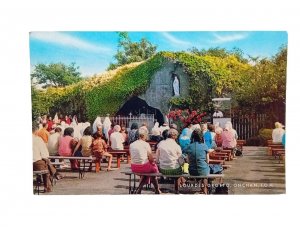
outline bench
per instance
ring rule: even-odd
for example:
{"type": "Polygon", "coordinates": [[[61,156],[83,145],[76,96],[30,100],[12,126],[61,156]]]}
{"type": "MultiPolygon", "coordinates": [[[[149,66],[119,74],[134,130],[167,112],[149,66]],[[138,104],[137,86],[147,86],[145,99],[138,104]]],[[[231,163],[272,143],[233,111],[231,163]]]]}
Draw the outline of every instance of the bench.
{"type": "Polygon", "coordinates": [[[246,145],[246,140],[237,140],[237,147],[240,147],[241,151],[243,151],[243,146],[246,145]]]}
{"type": "MultiPolygon", "coordinates": [[[[90,163],[91,162],[96,158],[91,157],[93,156],[88,157],[84,157],[64,156],[49,156],[49,159],[55,159],[53,160],[59,159],[57,160],[62,159],[77,160],[79,164],[78,172],[79,174],[79,179],[83,179],[85,175],[86,170],[88,167],[86,166],[86,162],[90,163]],[[83,163],[83,167],[81,167],[81,160],[83,163]]],[[[65,170],[63,169],[57,169],[60,170],[65,170]]],[[[57,163],[59,163],[58,161],[57,163]]]]}
{"type": "Polygon", "coordinates": [[[226,161],[224,160],[229,160],[229,156],[225,154],[218,154],[212,152],[209,154],[209,158],[211,159],[220,160],[226,161]]]}
{"type": "MultiPolygon", "coordinates": [[[[128,176],[129,176],[129,194],[135,194],[133,193],[137,190],[135,182],[136,182],[136,176],[156,177],[164,177],[177,179],[181,177],[195,179],[213,179],[218,178],[222,179],[224,178],[224,174],[210,174],[206,176],[193,176],[189,174],[173,175],[164,175],[161,173],[135,173],[130,169],[120,172],[122,173],[128,176]],[[132,185],[132,179],[133,181],[133,188],[132,185]],[[132,178],[133,175],[133,180],[132,178]]],[[[174,182],[175,192],[179,191],[178,190],[178,186],[176,180],[174,182]]]]}
{"type": "Polygon", "coordinates": [[[268,149],[267,153],[268,151],[268,156],[272,156],[273,154],[273,149],[284,149],[283,145],[281,144],[272,144],[268,145],[268,149]]]}
{"type": "Polygon", "coordinates": [[[114,150],[110,148],[108,149],[108,153],[112,154],[113,157],[117,157],[117,168],[120,168],[121,158],[122,156],[126,155],[127,157],[127,163],[130,164],[131,162],[130,153],[129,149],[118,150],[114,150]]]}
{"type": "Polygon", "coordinates": [[[40,191],[41,181],[37,179],[40,177],[42,180],[42,175],[47,174],[50,172],[47,170],[41,170],[39,171],[33,171],[33,174],[36,178],[36,185],[34,189],[34,195],[36,191],[37,192],[39,196],[40,191]]]}
{"type": "Polygon", "coordinates": [[[276,160],[277,158],[279,159],[279,163],[280,163],[280,159],[284,156],[285,156],[285,149],[283,148],[284,149],[280,148],[273,148],[272,150],[272,154],[276,160]]]}

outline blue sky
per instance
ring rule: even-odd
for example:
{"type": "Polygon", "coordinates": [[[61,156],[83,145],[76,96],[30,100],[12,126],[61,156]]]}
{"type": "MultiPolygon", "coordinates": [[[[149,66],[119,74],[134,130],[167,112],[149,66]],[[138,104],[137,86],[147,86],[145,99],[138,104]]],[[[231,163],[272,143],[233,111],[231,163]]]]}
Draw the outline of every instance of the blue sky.
{"type": "MultiPolygon", "coordinates": [[[[118,34],[115,32],[30,32],[30,56],[31,70],[36,64],[41,63],[49,64],[50,63],[62,62],[68,64],[75,62],[83,76],[88,76],[105,71],[110,62],[114,62],[113,56],[117,50],[118,34]]],[[[213,47],[220,47],[230,50],[235,47],[239,48],[247,55],[265,57],[270,57],[276,54],[281,46],[287,43],[287,32],[271,31],[259,32],[233,31],[231,32],[129,32],[129,36],[132,41],[138,41],[143,37],[147,38],[150,42],[158,46],[158,51],[166,50],[167,51],[177,51],[186,50],[192,47],[202,48],[207,49],[213,47]]]]}

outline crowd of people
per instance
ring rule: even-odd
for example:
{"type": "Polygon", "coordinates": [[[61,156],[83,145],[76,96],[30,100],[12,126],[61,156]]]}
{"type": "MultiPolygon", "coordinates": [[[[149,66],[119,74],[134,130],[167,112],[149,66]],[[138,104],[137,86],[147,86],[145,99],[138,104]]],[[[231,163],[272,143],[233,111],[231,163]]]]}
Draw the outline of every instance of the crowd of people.
{"type": "MultiPolygon", "coordinates": [[[[181,175],[183,172],[181,160],[185,160],[189,165],[188,171],[191,175],[200,176],[205,176],[217,170],[218,172],[222,171],[222,167],[216,168],[209,165],[209,152],[213,151],[218,148],[235,150],[238,137],[236,130],[233,129],[231,122],[227,122],[224,128],[220,127],[218,123],[214,124],[188,125],[179,134],[176,124],[164,124],[160,126],[156,122],[150,134],[146,124],[143,124],[139,127],[138,123],[133,123],[128,131],[124,125],[114,125],[107,116],[102,123],[101,118],[97,117],[92,125],[88,122],[82,123],[78,123],[76,116],[65,116],[65,118],[58,118],[56,114],[53,120],[44,116],[33,124],[33,170],[49,170],[49,174],[45,176],[44,183],[45,191],[51,191],[51,185],[48,180],[52,177],[61,178],[49,161],[48,157],[57,155],[67,157],[75,156],[78,157],[87,157],[93,155],[96,157],[96,173],[99,169],[100,163],[103,158],[108,159],[108,164],[107,171],[111,170],[112,155],[108,151],[109,147],[114,150],[123,150],[125,146],[129,146],[131,158],[131,167],[133,172],[142,173],[156,173],[160,172],[166,175],[181,175]],[[148,141],[156,141],[155,156],[148,142],[148,141]]],[[[285,137],[283,125],[276,121],[272,136],[274,143],[282,142],[285,137]]],[[[155,193],[160,193],[160,191],[156,177],[142,177],[136,193],[141,193],[143,186],[147,183],[153,183],[155,189],[155,193]]],[[[78,169],[78,164],[76,160],[70,160],[71,168],[78,169]]],[[[178,177],[178,185],[184,180],[178,177]]]]}
{"type": "MultiPolygon", "coordinates": [[[[110,124],[106,126],[99,121],[98,117],[91,128],[90,122],[78,123],[76,116],[68,116],[58,118],[57,113],[52,121],[51,117],[44,116],[35,121],[32,126],[33,140],[33,171],[48,170],[49,174],[43,175],[43,180],[45,192],[49,192],[52,191],[51,178],[61,179],[62,177],[52,165],[49,159],[49,156],[60,156],[69,157],[73,156],[80,157],[88,157],[92,155],[96,156],[96,171],[99,171],[100,166],[100,162],[103,157],[108,158],[108,164],[107,171],[111,170],[112,155],[108,151],[108,141],[104,133],[109,131],[110,124]]],[[[76,171],[79,168],[77,160],[70,160],[71,168],[76,171]]],[[[66,162],[63,167],[68,167],[66,162]]],[[[93,168],[91,164],[90,169],[93,168]]]]}
{"type": "MultiPolygon", "coordinates": [[[[156,173],[160,172],[165,175],[179,176],[183,173],[182,162],[181,160],[186,160],[189,164],[188,170],[191,175],[198,176],[206,176],[211,173],[218,173],[222,171],[222,166],[216,167],[209,164],[209,153],[218,147],[220,147],[233,150],[236,146],[238,137],[236,130],[233,129],[231,122],[227,122],[223,130],[219,125],[205,124],[189,125],[179,134],[176,124],[171,124],[170,127],[164,123],[161,127],[156,123],[152,129],[150,137],[146,128],[141,127],[137,129],[136,125],[132,125],[129,138],[135,138],[129,140],[129,147],[132,161],[131,166],[133,172],[142,173],[156,173]],[[146,141],[149,139],[157,142],[156,151],[156,158],[154,159],[150,146],[146,141]],[[131,136],[134,132],[135,136],[131,136]]],[[[155,189],[155,193],[160,194],[156,177],[142,177],[138,188],[136,192],[140,194],[143,187],[146,183],[153,183],[155,189]]],[[[178,176],[177,182],[177,186],[185,180],[178,176]]],[[[207,194],[207,187],[203,187],[203,192],[207,194]]],[[[204,185],[207,185],[207,179],[204,180],[204,185]]]]}

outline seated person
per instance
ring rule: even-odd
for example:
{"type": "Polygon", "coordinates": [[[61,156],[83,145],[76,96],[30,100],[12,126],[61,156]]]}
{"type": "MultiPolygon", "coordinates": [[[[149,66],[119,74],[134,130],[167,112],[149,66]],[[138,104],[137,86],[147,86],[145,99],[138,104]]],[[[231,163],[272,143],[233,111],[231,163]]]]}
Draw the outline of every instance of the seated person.
{"type": "MultiPolygon", "coordinates": [[[[73,156],[73,152],[76,145],[78,141],[73,137],[74,133],[74,129],[72,127],[68,127],[64,129],[64,133],[62,137],[59,138],[59,142],[58,151],[59,156],[65,156],[69,157],[73,156]]],[[[71,168],[75,170],[78,169],[78,161],[76,160],[70,160],[71,166],[71,168]]]]}
{"type": "Polygon", "coordinates": [[[94,140],[92,144],[92,151],[94,154],[96,158],[96,172],[99,172],[100,168],[100,162],[102,157],[105,156],[109,158],[108,164],[107,171],[111,170],[112,155],[109,153],[107,151],[108,146],[105,141],[102,133],[98,131],[94,135],[94,140]]]}
{"type": "MultiPolygon", "coordinates": [[[[140,173],[159,173],[158,168],[156,164],[154,162],[150,145],[146,142],[148,135],[147,131],[143,128],[140,128],[138,131],[139,139],[130,144],[129,151],[130,149],[131,161],[131,168],[133,172],[140,173]]],[[[140,194],[144,185],[151,182],[154,186],[155,190],[155,194],[159,194],[161,193],[159,189],[157,177],[146,177],[142,176],[140,182],[139,186],[137,189],[136,194],[140,194]]]]}
{"type": "Polygon", "coordinates": [[[123,143],[125,142],[124,137],[120,132],[121,131],[121,127],[119,125],[115,125],[114,127],[114,131],[115,132],[111,133],[110,137],[111,147],[113,150],[123,150],[124,148],[124,147],[123,143]]]}
{"type": "Polygon", "coordinates": [[[157,151],[157,159],[159,163],[159,168],[161,173],[165,175],[178,175],[182,174],[182,169],[180,165],[179,166],[178,158],[181,157],[182,153],[181,147],[175,141],[178,135],[178,131],[174,129],[170,129],[168,132],[168,137],[164,142],[159,144],[157,151]]]}
{"type": "Polygon", "coordinates": [[[54,156],[58,155],[59,138],[61,137],[62,129],[60,127],[56,127],[55,129],[55,133],[54,133],[49,136],[48,143],[47,145],[50,156],[54,156]]]}
{"type": "Polygon", "coordinates": [[[225,149],[233,149],[235,146],[235,137],[234,133],[230,130],[229,126],[226,125],[221,135],[222,135],[222,148],[225,149]]]}
{"type": "Polygon", "coordinates": [[[88,126],[84,131],[82,137],[77,144],[74,150],[74,154],[72,155],[79,157],[88,157],[92,155],[92,151],[91,148],[93,139],[91,135],[92,135],[92,130],[90,126],[88,126]],[[78,150],[81,145],[82,148],[80,153],[78,150]]]}
{"type": "Polygon", "coordinates": [[[33,171],[49,170],[48,171],[50,172],[47,174],[43,174],[44,191],[47,192],[51,192],[52,188],[51,184],[50,177],[54,177],[59,180],[63,177],[57,172],[55,168],[50,162],[48,158],[49,157],[49,153],[46,145],[42,139],[42,138],[36,135],[36,134],[39,129],[39,128],[38,124],[34,123],[33,122],[32,129],[32,134],[33,158],[33,171]]]}
{"type": "MultiPolygon", "coordinates": [[[[168,134],[168,138],[158,144],[157,153],[157,159],[159,163],[159,170],[162,174],[167,175],[180,175],[184,172],[182,172],[182,168],[179,162],[179,157],[183,156],[182,155],[182,151],[181,148],[176,142],[177,137],[178,135],[178,131],[174,129],[169,129],[168,134]]],[[[175,193],[178,193],[178,188],[179,184],[183,182],[185,180],[179,177],[176,179],[177,183],[175,185],[175,193]]]]}
{"type": "Polygon", "coordinates": [[[150,136],[150,140],[152,141],[159,142],[164,139],[163,138],[161,135],[159,128],[153,128],[152,131],[152,135],[150,136]]]}
{"type": "Polygon", "coordinates": [[[286,140],[285,136],[286,138],[286,134],[285,132],[282,138],[282,143],[285,149],[286,140]]]}
{"type": "MultiPolygon", "coordinates": [[[[185,149],[185,153],[188,155],[189,165],[189,171],[190,175],[195,176],[206,176],[210,173],[209,160],[209,153],[208,148],[206,144],[204,144],[204,139],[201,130],[197,129],[193,131],[191,138],[191,144],[185,149]]],[[[208,180],[204,178],[203,183],[203,190],[206,195],[208,192],[208,180]]]]}
{"type": "Polygon", "coordinates": [[[282,143],[282,138],[285,132],[284,128],[283,130],[283,125],[281,123],[277,122],[275,124],[275,129],[273,129],[272,134],[272,142],[276,144],[278,144],[282,143]]]}
{"type": "Polygon", "coordinates": [[[191,142],[190,137],[190,133],[188,128],[187,128],[183,129],[183,130],[179,138],[179,143],[182,150],[183,152],[184,150],[190,143],[191,142]]]}

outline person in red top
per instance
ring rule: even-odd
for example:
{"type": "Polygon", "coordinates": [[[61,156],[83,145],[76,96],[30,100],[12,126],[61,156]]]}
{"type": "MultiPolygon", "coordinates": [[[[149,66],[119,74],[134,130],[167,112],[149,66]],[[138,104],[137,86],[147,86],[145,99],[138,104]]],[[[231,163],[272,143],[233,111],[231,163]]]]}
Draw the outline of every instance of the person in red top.
{"type": "Polygon", "coordinates": [[[109,136],[108,140],[110,141],[110,137],[113,132],[114,132],[114,128],[115,124],[113,122],[111,125],[111,128],[108,132],[108,138],[109,136]]]}
{"type": "Polygon", "coordinates": [[[51,117],[50,116],[47,123],[48,125],[47,130],[48,132],[52,131],[53,124],[54,124],[51,117]]]}
{"type": "Polygon", "coordinates": [[[96,157],[96,172],[99,172],[100,168],[100,163],[102,156],[105,156],[109,158],[108,167],[107,166],[107,171],[111,170],[112,155],[109,153],[107,151],[108,146],[103,138],[103,134],[101,132],[97,131],[94,135],[94,140],[92,143],[92,150],[94,154],[96,157]]]}
{"type": "Polygon", "coordinates": [[[65,119],[65,123],[69,125],[71,124],[71,120],[66,114],[65,119]]]}

